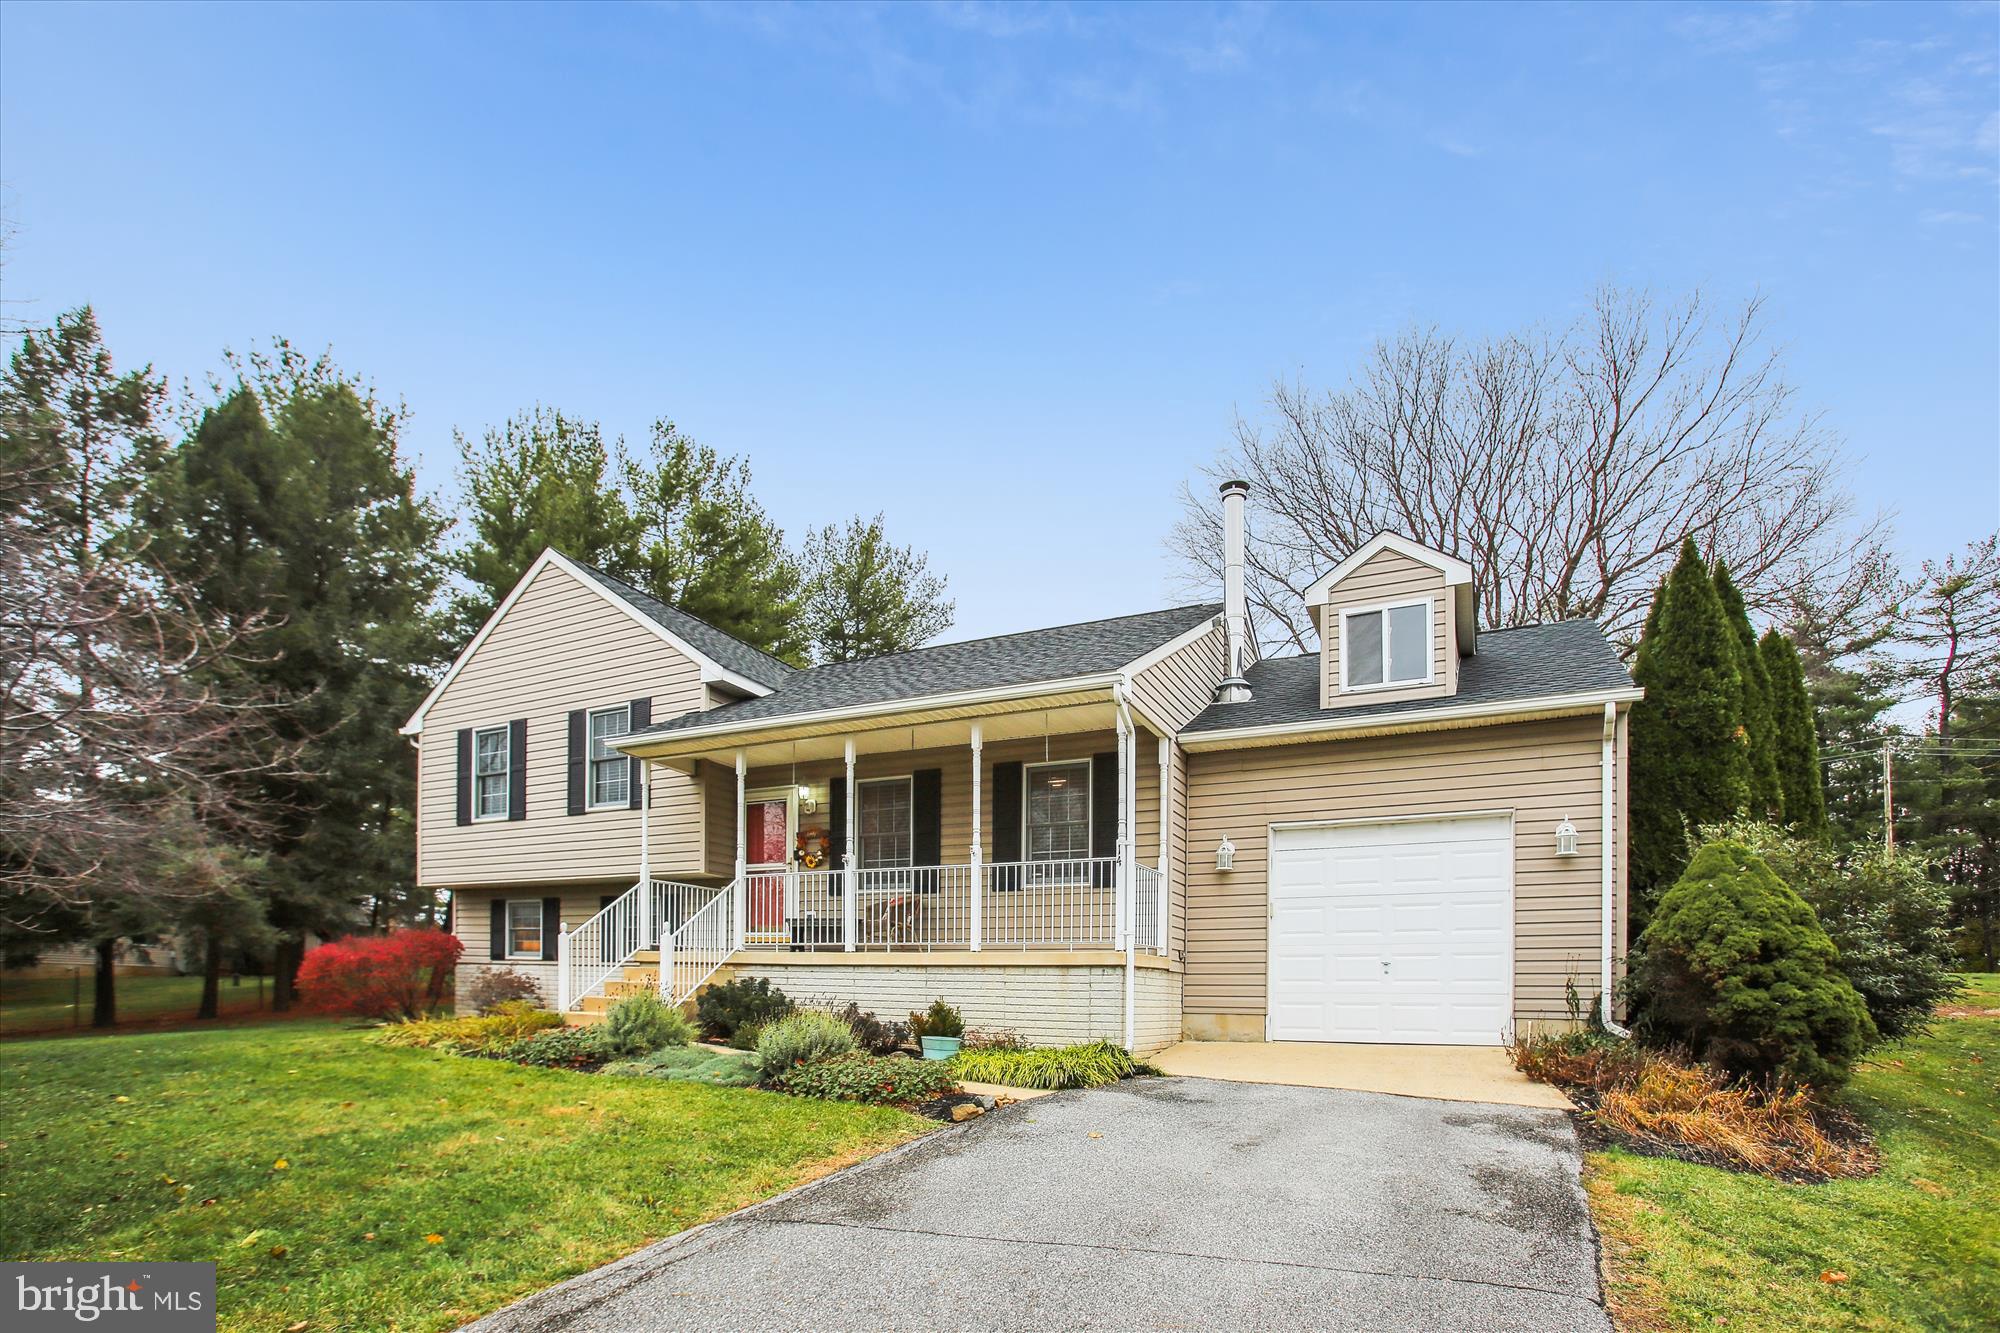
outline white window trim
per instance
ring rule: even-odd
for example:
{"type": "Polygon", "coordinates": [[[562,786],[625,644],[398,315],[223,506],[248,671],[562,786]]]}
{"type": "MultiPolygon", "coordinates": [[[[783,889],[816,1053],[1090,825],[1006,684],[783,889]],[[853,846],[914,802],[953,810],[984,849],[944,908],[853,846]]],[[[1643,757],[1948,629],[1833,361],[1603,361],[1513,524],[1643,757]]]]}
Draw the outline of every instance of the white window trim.
{"type": "Polygon", "coordinates": [[[473,822],[505,821],[511,814],[513,781],[512,724],[503,723],[472,729],[472,771],[469,777],[472,787],[471,796],[473,822]],[[502,748],[507,761],[502,807],[498,813],[482,813],[480,809],[478,760],[481,737],[496,733],[501,735],[504,743],[502,748]]]}
{"type": "MultiPolygon", "coordinates": [[[[598,802],[595,798],[595,769],[598,762],[593,753],[594,739],[592,727],[595,717],[615,713],[625,714],[628,730],[620,735],[630,734],[631,723],[629,703],[589,710],[586,715],[585,742],[586,753],[585,763],[586,809],[590,811],[629,809],[630,780],[629,773],[627,798],[614,801],[598,802]]],[[[601,762],[631,762],[628,756],[618,755],[614,752],[615,759],[601,762]]]]}
{"type": "Polygon", "coordinates": [[[1082,857],[1049,858],[1041,860],[1039,864],[1059,864],[1065,861],[1092,859],[1090,850],[1096,845],[1094,823],[1095,804],[1093,788],[1096,765],[1089,756],[1023,763],[1021,806],[1021,855],[1024,864],[1037,864],[1037,859],[1032,854],[1029,832],[1030,776],[1033,770],[1041,768],[1083,766],[1086,783],[1085,818],[1086,832],[1085,851],[1082,857]]]}
{"type": "Polygon", "coordinates": [[[1435,683],[1437,635],[1434,598],[1424,597],[1342,609],[1340,613],[1340,693],[1358,693],[1419,687],[1435,683]],[[1425,607],[1425,673],[1421,679],[1388,680],[1391,656],[1389,612],[1411,606],[1425,607]],[[1353,685],[1348,682],[1348,670],[1351,657],[1347,622],[1350,617],[1377,613],[1382,615],[1382,679],[1381,683],[1353,685]]]}
{"type": "MultiPolygon", "coordinates": [[[[854,809],[856,824],[854,836],[857,870],[888,872],[898,870],[909,871],[915,868],[914,848],[915,818],[913,773],[868,778],[856,780],[855,804],[854,809]],[[899,783],[909,789],[911,820],[911,864],[906,866],[866,866],[863,848],[863,836],[860,826],[862,789],[873,786],[885,786],[899,783]]],[[[885,882],[861,887],[864,893],[901,893],[907,889],[907,884],[901,885],[885,882]]],[[[877,878],[886,881],[891,878],[884,873],[877,878]]]]}
{"type": "Polygon", "coordinates": [[[542,917],[543,905],[539,898],[506,900],[506,906],[503,916],[503,928],[506,932],[505,945],[505,958],[510,961],[543,961],[547,942],[541,938],[546,933],[546,922],[542,917]],[[536,919],[538,940],[544,947],[531,952],[518,952],[513,949],[514,932],[512,928],[512,912],[514,907],[523,904],[530,905],[536,919]]]}

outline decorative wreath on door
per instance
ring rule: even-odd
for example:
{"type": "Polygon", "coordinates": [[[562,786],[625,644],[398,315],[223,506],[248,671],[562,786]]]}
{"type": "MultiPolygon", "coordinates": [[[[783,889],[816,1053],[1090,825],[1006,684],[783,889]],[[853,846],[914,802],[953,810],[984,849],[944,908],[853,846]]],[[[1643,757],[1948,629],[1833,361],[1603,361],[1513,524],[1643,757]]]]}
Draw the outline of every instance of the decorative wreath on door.
{"type": "Polygon", "coordinates": [[[796,859],[805,869],[816,869],[822,866],[827,859],[826,840],[822,829],[815,827],[800,831],[796,838],[796,859]]]}

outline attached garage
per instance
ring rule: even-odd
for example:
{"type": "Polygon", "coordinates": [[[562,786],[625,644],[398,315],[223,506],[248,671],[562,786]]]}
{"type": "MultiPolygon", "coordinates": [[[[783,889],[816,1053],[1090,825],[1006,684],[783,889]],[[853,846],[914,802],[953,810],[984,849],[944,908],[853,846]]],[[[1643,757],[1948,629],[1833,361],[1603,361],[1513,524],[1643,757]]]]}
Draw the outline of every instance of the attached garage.
{"type": "Polygon", "coordinates": [[[1271,829],[1268,1038],[1274,1040],[1495,1046],[1507,1040],[1513,1028],[1514,834],[1511,815],[1486,815],[1279,826],[1271,829]]]}

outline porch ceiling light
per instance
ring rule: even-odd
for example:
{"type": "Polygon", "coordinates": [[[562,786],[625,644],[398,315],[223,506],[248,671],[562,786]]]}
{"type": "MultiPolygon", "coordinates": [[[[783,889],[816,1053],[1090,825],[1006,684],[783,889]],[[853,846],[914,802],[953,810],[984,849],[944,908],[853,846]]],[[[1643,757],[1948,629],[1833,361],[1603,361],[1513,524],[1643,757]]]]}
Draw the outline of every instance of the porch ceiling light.
{"type": "Polygon", "coordinates": [[[1225,836],[1216,849],[1216,869],[1220,872],[1227,872],[1233,870],[1233,861],[1236,849],[1234,844],[1225,836]]]}
{"type": "Polygon", "coordinates": [[[1556,852],[1558,856],[1570,857],[1578,854],[1578,840],[1576,828],[1566,814],[1556,829],[1556,852]]]}

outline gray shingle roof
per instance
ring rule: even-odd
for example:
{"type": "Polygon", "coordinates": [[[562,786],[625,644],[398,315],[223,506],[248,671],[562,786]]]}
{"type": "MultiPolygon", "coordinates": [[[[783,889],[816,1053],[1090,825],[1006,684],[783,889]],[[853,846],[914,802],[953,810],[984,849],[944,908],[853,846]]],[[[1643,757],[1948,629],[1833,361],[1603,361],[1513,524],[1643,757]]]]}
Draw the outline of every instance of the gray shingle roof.
{"type": "Polygon", "coordinates": [[[775,690],[799,673],[797,669],[702,620],[585,564],[572,561],[580,570],[640,612],[728,670],[775,690]]]}
{"type": "Polygon", "coordinates": [[[941,645],[794,672],[772,695],[672,718],[637,734],[661,734],[687,729],[780,719],[786,716],[977,690],[1060,680],[1114,671],[1220,614],[1220,604],[1202,604],[1116,618],[941,645]]]}
{"type": "Polygon", "coordinates": [[[1456,696],[1344,706],[1333,711],[1320,708],[1319,653],[1261,660],[1245,673],[1254,697],[1235,704],[1211,704],[1184,729],[1184,734],[1276,725],[1320,719],[1415,714],[1437,709],[1632,686],[1631,677],[1596,623],[1585,619],[1478,633],[1476,654],[1460,663],[1459,688],[1456,696]]]}

